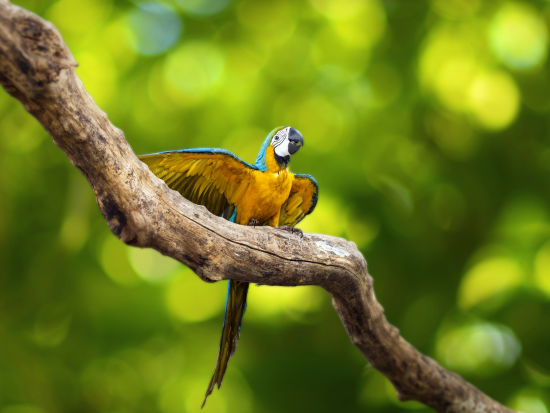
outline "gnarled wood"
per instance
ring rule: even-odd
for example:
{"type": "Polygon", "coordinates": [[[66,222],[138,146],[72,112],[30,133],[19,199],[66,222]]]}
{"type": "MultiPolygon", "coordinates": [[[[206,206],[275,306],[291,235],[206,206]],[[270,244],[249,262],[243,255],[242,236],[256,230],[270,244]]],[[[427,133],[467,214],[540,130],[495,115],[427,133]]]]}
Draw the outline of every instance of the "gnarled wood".
{"type": "Polygon", "coordinates": [[[456,375],[443,368],[433,360],[423,355],[401,337],[397,329],[387,322],[382,307],[375,298],[372,281],[367,271],[365,260],[354,244],[343,239],[317,234],[304,234],[303,238],[267,227],[255,228],[236,225],[207,212],[205,208],[190,203],[154,176],[135,156],[120,130],[113,126],[86,91],[74,70],[76,62],[54,26],[35,15],[4,0],[0,0],[0,82],[8,93],[20,100],[26,109],[41,122],[72,163],[84,173],[94,191],[100,208],[113,233],[126,243],[140,247],[150,247],[187,265],[205,281],[215,281],[231,278],[269,285],[320,285],[331,293],[334,305],[352,341],[362,352],[370,363],[384,374],[395,386],[401,400],[417,400],[441,412],[511,412],[456,375]]]}

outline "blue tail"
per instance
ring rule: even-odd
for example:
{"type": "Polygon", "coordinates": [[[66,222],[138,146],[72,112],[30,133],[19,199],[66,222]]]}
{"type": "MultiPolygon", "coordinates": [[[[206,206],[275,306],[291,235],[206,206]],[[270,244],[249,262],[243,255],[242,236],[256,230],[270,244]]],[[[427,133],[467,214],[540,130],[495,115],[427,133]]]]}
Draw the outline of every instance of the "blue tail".
{"type": "Polygon", "coordinates": [[[229,283],[224,322],[223,326],[219,352],[215,369],[204,398],[201,408],[204,407],[207,398],[212,392],[216,384],[220,388],[227,366],[229,359],[235,351],[240,332],[242,320],[246,307],[247,292],[249,287],[249,282],[230,280],[229,283]]]}

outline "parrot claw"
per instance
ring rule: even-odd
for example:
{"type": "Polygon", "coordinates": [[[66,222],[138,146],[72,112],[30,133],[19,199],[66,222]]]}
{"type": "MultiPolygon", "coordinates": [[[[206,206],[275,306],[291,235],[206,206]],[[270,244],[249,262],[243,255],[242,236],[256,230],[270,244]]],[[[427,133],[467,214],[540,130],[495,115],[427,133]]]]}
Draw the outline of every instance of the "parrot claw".
{"type": "Polygon", "coordinates": [[[248,223],[247,225],[249,226],[253,226],[254,227],[258,225],[259,225],[259,221],[254,218],[251,218],[248,223]]]}
{"type": "Polygon", "coordinates": [[[276,228],[278,229],[288,231],[294,234],[295,233],[299,234],[300,238],[303,238],[303,231],[300,229],[294,227],[288,226],[284,225],[286,226],[280,226],[276,228]]]}

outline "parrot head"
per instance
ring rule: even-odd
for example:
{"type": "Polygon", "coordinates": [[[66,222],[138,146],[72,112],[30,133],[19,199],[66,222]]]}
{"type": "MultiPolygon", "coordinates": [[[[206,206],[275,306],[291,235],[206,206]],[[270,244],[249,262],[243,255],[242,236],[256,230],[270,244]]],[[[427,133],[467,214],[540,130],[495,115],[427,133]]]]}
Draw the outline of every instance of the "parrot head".
{"type": "Polygon", "coordinates": [[[291,155],[295,154],[304,144],[304,140],[302,134],[296,129],[289,126],[274,128],[268,135],[261,148],[255,164],[261,170],[266,170],[266,153],[269,146],[273,147],[273,152],[276,162],[280,165],[286,167],[290,160],[291,155]]]}
{"type": "Polygon", "coordinates": [[[291,155],[295,154],[303,145],[304,143],[303,137],[299,131],[291,127],[290,126],[275,129],[271,141],[270,145],[273,146],[277,161],[281,164],[288,164],[291,155]]]}

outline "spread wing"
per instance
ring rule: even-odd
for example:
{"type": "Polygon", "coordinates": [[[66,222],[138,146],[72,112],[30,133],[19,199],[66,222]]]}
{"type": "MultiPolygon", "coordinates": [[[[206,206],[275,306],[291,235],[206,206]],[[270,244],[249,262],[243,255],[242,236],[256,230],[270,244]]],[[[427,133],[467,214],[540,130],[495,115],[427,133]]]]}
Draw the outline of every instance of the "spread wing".
{"type": "Polygon", "coordinates": [[[316,205],[318,198],[318,185],[314,178],[309,175],[301,174],[295,174],[293,183],[289,197],[282,207],[279,221],[279,225],[294,226],[299,222],[307,215],[312,212],[316,205]]]}
{"type": "Polygon", "coordinates": [[[164,152],[139,156],[140,160],[147,164],[155,175],[165,181],[169,187],[179,192],[187,199],[197,204],[204,205],[211,213],[228,219],[232,218],[236,207],[252,180],[252,172],[258,168],[243,161],[229,151],[221,149],[203,148],[164,152]]]}

